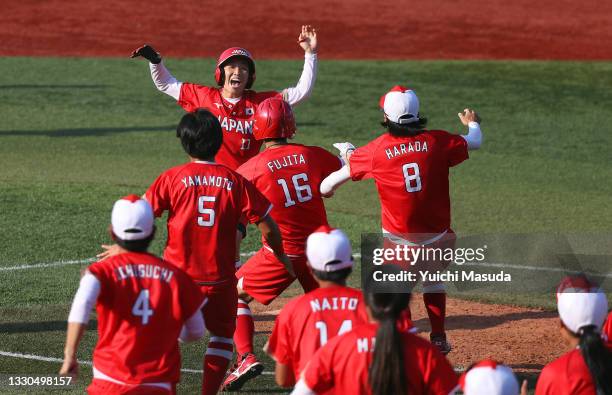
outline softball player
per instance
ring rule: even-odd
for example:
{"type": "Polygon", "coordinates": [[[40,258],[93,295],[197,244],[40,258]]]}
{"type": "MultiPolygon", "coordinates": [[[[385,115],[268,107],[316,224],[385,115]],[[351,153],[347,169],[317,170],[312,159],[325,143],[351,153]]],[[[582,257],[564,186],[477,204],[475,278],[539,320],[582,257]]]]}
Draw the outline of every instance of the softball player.
{"type": "Polygon", "coordinates": [[[154,236],[154,213],[149,203],[134,194],[118,200],[113,206],[111,226],[112,236],[119,247],[118,254],[90,265],[82,278],[69,315],[64,362],[59,373],[63,375],[76,375],[78,371],[76,353],[88,322],[91,308],[96,305],[99,338],[93,353],[93,381],[87,390],[89,394],[174,394],[176,384],[179,380],[181,361],[178,343],[179,334],[183,341],[195,341],[204,335],[205,329],[200,309],[206,300],[196,284],[180,269],[146,252],[154,236]]]}
{"type": "Polygon", "coordinates": [[[606,296],[601,289],[583,276],[565,277],[557,291],[557,304],[560,320],[560,332],[570,351],[544,367],[537,382],[535,394],[540,395],[612,394],[612,353],[606,346],[600,332],[607,314],[608,305],[606,296]]]}
{"type": "Polygon", "coordinates": [[[293,106],[298,104],[310,96],[317,76],[317,37],[315,29],[308,25],[304,25],[297,40],[305,53],[305,63],[300,79],[295,87],[283,89],[280,93],[275,91],[257,92],[250,90],[256,79],[255,64],[252,56],[247,50],[237,47],[228,48],[219,56],[215,70],[215,81],[219,87],[209,87],[191,83],[178,81],[166,68],[159,53],[150,46],[144,45],[133,52],[132,57],[141,56],[149,60],[151,76],[158,90],[172,97],[189,113],[198,108],[206,108],[218,118],[223,130],[223,144],[216,157],[216,161],[234,170],[258,153],[262,143],[253,137],[253,123],[258,104],[268,98],[275,97],[283,99],[293,106]]]}
{"type": "Polygon", "coordinates": [[[353,261],[350,240],[341,230],[322,226],[307,238],[307,250],[308,264],[320,287],[302,296],[293,299],[285,305],[276,319],[272,333],[264,349],[276,362],[275,374],[277,384],[283,387],[293,386],[306,365],[311,359],[316,351],[334,337],[350,331],[353,327],[369,322],[361,291],[346,286],[346,280],[352,271],[353,261]]]}
{"type": "MultiPolygon", "coordinates": [[[[398,245],[445,249],[454,247],[456,236],[450,227],[451,221],[449,187],[449,169],[469,158],[468,151],[480,148],[482,137],[478,114],[468,109],[459,114],[460,121],[470,129],[466,136],[455,135],[441,130],[425,130],[427,120],[419,116],[419,101],[414,91],[396,85],[380,99],[380,106],[384,114],[383,126],[387,127],[387,132],[356,151],[349,143],[337,144],[348,164],[325,179],[320,188],[324,196],[330,196],[338,186],[350,179],[357,181],[370,178],[375,180],[381,204],[382,231],[386,248],[392,248],[398,245]]],[[[442,282],[426,282],[424,286],[423,298],[432,328],[430,339],[444,354],[450,352],[451,347],[446,338],[445,323],[446,293],[442,282]]],[[[449,262],[426,262],[444,268],[449,262]]]]}
{"type": "MultiPolygon", "coordinates": [[[[292,394],[296,395],[317,394],[332,390],[337,394],[412,395],[428,394],[433,395],[445,395],[453,393],[457,388],[457,378],[453,369],[444,356],[429,342],[411,333],[398,331],[396,322],[409,303],[410,295],[399,292],[375,293],[372,281],[365,288],[365,300],[368,307],[368,314],[371,322],[355,327],[352,331],[334,338],[317,351],[304,371],[292,394]]],[[[399,274],[399,268],[394,265],[383,265],[380,270],[389,274],[399,274]]]]}
{"type": "Polygon", "coordinates": [[[341,168],[342,164],[338,157],[319,147],[288,143],[296,131],[295,121],[291,106],[280,98],[270,98],[261,103],[255,116],[254,137],[266,147],[263,151],[240,167],[237,172],[251,182],[273,205],[270,215],[278,224],[283,240],[283,247],[291,262],[291,266],[287,267],[275,257],[266,241],[262,240],[263,247],[241,267],[236,274],[240,299],[238,303],[238,315],[234,339],[238,355],[236,364],[225,381],[224,388],[228,390],[237,390],[249,379],[260,374],[264,367],[253,354],[253,342],[254,324],[248,303],[253,299],[265,305],[269,304],[277,297],[297,278],[306,293],[318,287],[306,263],[305,246],[307,237],[317,228],[328,224],[325,208],[319,189],[320,182],[331,173],[341,168]]]}

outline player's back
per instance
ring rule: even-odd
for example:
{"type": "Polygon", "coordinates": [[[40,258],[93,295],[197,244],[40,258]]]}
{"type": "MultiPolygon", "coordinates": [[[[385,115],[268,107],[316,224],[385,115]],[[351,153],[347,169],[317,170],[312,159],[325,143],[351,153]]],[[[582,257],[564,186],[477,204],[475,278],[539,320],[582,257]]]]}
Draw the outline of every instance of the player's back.
{"type": "MultiPolygon", "coordinates": [[[[369,383],[368,371],[373,359],[373,354],[378,324],[374,323],[368,323],[356,327],[352,331],[333,339],[324,347],[319,350],[306,370],[304,376],[307,386],[317,393],[333,389],[336,394],[371,394],[369,383]]],[[[457,386],[457,378],[451,366],[441,353],[426,340],[409,333],[401,333],[401,343],[403,352],[404,368],[404,377],[407,383],[407,393],[414,394],[447,395],[457,386]]]]}
{"type": "Polygon", "coordinates": [[[182,268],[196,281],[213,284],[233,280],[235,272],[235,250],[236,228],[244,212],[250,221],[260,220],[270,208],[270,204],[241,176],[223,165],[202,161],[195,161],[171,169],[163,173],[147,191],[146,198],[151,204],[156,216],[160,216],[165,210],[169,210],[167,223],[168,238],[163,258],[182,268]],[[253,199],[254,194],[262,199],[253,199]]]}
{"type": "Polygon", "coordinates": [[[94,367],[106,375],[126,383],[159,382],[178,382],[180,371],[180,354],[177,340],[184,322],[196,312],[201,305],[204,297],[188,275],[176,267],[148,253],[126,252],[91,265],[88,270],[97,278],[101,285],[97,305],[99,339],[93,357],[94,367]]]}
{"type": "Polygon", "coordinates": [[[368,318],[362,292],[356,289],[339,285],[316,289],[289,302],[280,313],[269,341],[267,351],[279,360],[289,359],[293,368],[295,377],[299,376],[316,351],[327,343],[330,339],[350,331],[354,327],[368,322],[368,318]]]}
{"type": "Polygon", "coordinates": [[[400,137],[385,133],[365,146],[356,150],[350,159],[351,175],[353,179],[374,178],[381,202],[383,230],[396,234],[438,234],[450,228],[449,168],[468,158],[467,145],[461,136],[438,130],[428,130],[413,136],[404,136],[400,137]]]}
{"type": "Polygon", "coordinates": [[[320,185],[323,179],[341,167],[340,159],[320,147],[293,144],[288,144],[270,147],[266,149],[239,168],[238,172],[253,183],[273,205],[271,215],[278,225],[282,235],[284,248],[286,253],[299,255],[304,253],[305,243],[307,236],[320,226],[327,225],[327,218],[324,204],[320,191],[320,185]]]}

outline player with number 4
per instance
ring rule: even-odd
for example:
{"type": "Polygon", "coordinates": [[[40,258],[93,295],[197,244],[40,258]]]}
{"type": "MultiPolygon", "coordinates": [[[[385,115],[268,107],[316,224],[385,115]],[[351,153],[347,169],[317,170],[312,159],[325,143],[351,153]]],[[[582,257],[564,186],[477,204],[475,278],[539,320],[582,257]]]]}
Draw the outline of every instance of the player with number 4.
{"type": "Polygon", "coordinates": [[[130,195],[119,200],[114,204],[111,217],[111,234],[116,243],[115,255],[94,263],[84,272],[69,315],[64,361],[59,374],[76,376],[79,372],[76,354],[87,324],[92,307],[96,307],[98,323],[98,340],[93,355],[93,381],[87,390],[89,394],[175,394],[180,375],[181,358],[178,344],[179,334],[182,341],[194,341],[204,336],[205,328],[200,309],[206,302],[205,297],[197,286],[183,270],[148,253],[147,249],[154,236],[155,231],[153,210],[148,202],[135,195],[130,195]]]}
{"type": "MultiPolygon", "coordinates": [[[[451,227],[451,215],[449,189],[449,169],[468,159],[468,151],[480,148],[482,141],[479,116],[472,110],[466,109],[458,115],[462,123],[468,127],[468,135],[458,135],[439,130],[425,129],[427,120],[419,115],[419,100],[414,91],[401,86],[395,86],[379,100],[384,115],[382,126],[386,127],[386,132],[366,145],[355,150],[350,143],[336,144],[347,163],[343,168],[326,178],[321,185],[321,193],[328,198],[338,186],[350,179],[357,181],[370,178],[374,179],[381,203],[382,229],[385,247],[393,248],[397,245],[405,245],[415,248],[454,248],[456,236],[451,227]]],[[[451,347],[446,338],[445,329],[446,296],[444,282],[425,282],[423,298],[432,328],[430,336],[431,341],[444,353],[450,352],[451,347]]],[[[426,262],[424,269],[433,271],[446,267],[449,262],[426,262]]]]}
{"type": "Polygon", "coordinates": [[[238,358],[224,385],[225,390],[237,390],[248,380],[260,374],[264,368],[253,353],[254,324],[248,303],[253,299],[267,306],[277,297],[297,278],[306,293],[319,286],[307,266],[305,252],[307,238],[316,228],[328,224],[325,208],[319,189],[320,182],[331,173],[341,168],[342,164],[339,158],[320,147],[289,143],[296,131],[295,119],[290,104],[278,98],[264,100],[259,106],[255,116],[254,135],[257,140],[263,142],[265,149],[240,167],[237,171],[256,186],[273,205],[270,215],[278,224],[283,240],[283,246],[292,263],[293,271],[288,271],[272,252],[269,244],[264,240],[262,248],[237,271],[239,300],[236,332],[234,336],[238,358]]]}

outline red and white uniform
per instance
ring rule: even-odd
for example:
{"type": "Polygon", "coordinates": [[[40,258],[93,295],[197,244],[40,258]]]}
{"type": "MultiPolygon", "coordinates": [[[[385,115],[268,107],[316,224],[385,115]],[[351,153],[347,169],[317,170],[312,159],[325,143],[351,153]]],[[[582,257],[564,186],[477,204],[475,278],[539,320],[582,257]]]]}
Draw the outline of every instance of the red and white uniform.
{"type": "Polygon", "coordinates": [[[156,217],[161,216],[164,211],[168,211],[168,238],[164,254],[166,260],[184,269],[195,281],[212,284],[234,279],[235,269],[236,227],[243,215],[252,223],[261,221],[272,208],[270,202],[249,182],[235,172],[222,165],[210,162],[196,161],[172,168],[161,174],[146,192],[146,198],[151,205],[156,217]]]}
{"type": "MultiPolygon", "coordinates": [[[[267,149],[240,167],[237,171],[254,184],[261,193],[274,205],[270,214],[278,225],[283,239],[284,251],[291,259],[298,279],[306,291],[318,287],[306,264],[305,245],[307,237],[317,228],[328,224],[324,203],[319,190],[319,186],[323,179],[341,167],[341,160],[322,148],[295,144],[286,144],[267,149]]],[[[240,268],[237,274],[243,289],[261,303],[267,304],[282,292],[294,279],[272,253],[265,240],[262,240],[263,248],[240,268]]]]}
{"type": "Polygon", "coordinates": [[[253,185],[238,174],[222,165],[203,161],[196,161],[172,168],[162,173],[146,192],[146,199],[151,203],[155,216],[161,216],[164,211],[168,211],[168,238],[164,254],[166,260],[184,269],[206,291],[209,301],[203,310],[208,329],[215,335],[231,338],[235,329],[236,303],[237,297],[235,272],[236,228],[242,216],[246,217],[249,222],[258,222],[264,218],[271,209],[271,204],[253,185]]]}
{"type": "Polygon", "coordinates": [[[545,366],[538,379],[535,392],[536,395],[596,395],[595,388],[589,371],[580,350],[576,348],[545,366]]]}
{"type": "Polygon", "coordinates": [[[387,132],[366,145],[355,150],[349,160],[351,177],[354,181],[370,178],[375,180],[381,203],[383,232],[406,238],[406,234],[437,235],[449,230],[451,219],[448,176],[450,168],[468,159],[468,144],[463,137],[439,130],[429,130],[414,136],[395,137],[387,132]]]}
{"type": "Polygon", "coordinates": [[[286,304],[276,319],[274,327],[265,351],[277,362],[289,366],[293,371],[295,378],[299,378],[302,371],[318,349],[334,337],[350,331],[354,327],[368,322],[368,319],[361,291],[351,288],[338,285],[324,288],[319,288],[292,300],[286,304]]]}
{"type": "Polygon", "coordinates": [[[602,328],[602,335],[606,344],[608,348],[612,349],[612,312],[610,312],[607,317],[607,319],[602,328]]]}
{"type": "Polygon", "coordinates": [[[199,108],[205,108],[218,117],[223,131],[223,143],[215,158],[216,162],[225,165],[231,169],[236,169],[242,164],[259,153],[262,142],[254,139],[253,132],[254,115],[260,102],[268,98],[275,97],[282,98],[281,94],[275,91],[263,92],[257,92],[250,90],[246,90],[238,103],[232,103],[222,97],[220,88],[208,87],[190,83],[182,83],[178,102],[186,111],[192,112],[199,108]]]}
{"type": "Polygon", "coordinates": [[[204,297],[199,288],[182,270],[148,253],[126,252],[91,265],[88,270],[101,284],[96,306],[99,338],[93,354],[94,369],[100,373],[122,383],[130,384],[149,383],[175,383],[179,381],[181,363],[178,339],[183,323],[193,315],[203,303],[204,297]]]}
{"type": "MultiPolygon", "coordinates": [[[[304,371],[303,380],[307,387],[314,393],[319,393],[327,391],[333,388],[334,392],[340,394],[371,394],[368,378],[368,370],[372,362],[374,342],[378,326],[374,323],[368,323],[355,328],[350,332],[329,341],[325,346],[318,350],[304,371]]],[[[405,378],[408,385],[408,393],[413,395],[426,394],[446,395],[453,392],[457,387],[458,379],[451,365],[439,351],[427,341],[415,335],[408,333],[402,333],[402,346],[404,354],[405,368],[405,378]]]]}

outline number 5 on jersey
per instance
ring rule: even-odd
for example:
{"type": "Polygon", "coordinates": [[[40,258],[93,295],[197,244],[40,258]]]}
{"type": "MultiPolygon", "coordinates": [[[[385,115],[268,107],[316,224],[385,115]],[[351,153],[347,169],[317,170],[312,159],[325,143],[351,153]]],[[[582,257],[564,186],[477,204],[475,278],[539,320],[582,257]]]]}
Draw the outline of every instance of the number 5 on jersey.
{"type": "Polygon", "coordinates": [[[204,216],[198,216],[197,222],[199,226],[206,227],[210,227],[214,226],[215,220],[215,213],[214,208],[209,207],[205,207],[205,203],[214,203],[216,201],[216,197],[212,196],[200,196],[198,199],[198,213],[204,216]]]}

